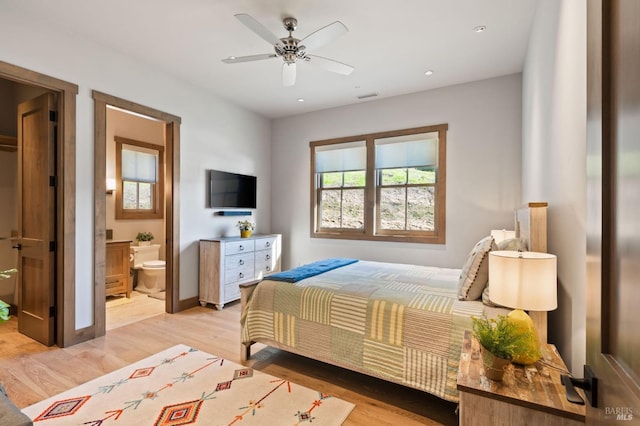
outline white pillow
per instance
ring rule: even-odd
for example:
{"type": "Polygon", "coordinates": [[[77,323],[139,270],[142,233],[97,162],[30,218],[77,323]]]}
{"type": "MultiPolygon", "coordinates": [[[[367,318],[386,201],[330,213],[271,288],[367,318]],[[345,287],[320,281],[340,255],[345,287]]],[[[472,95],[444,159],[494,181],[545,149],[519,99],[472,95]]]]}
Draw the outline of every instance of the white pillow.
{"type": "Polygon", "coordinates": [[[480,240],[474,247],[469,254],[461,272],[459,283],[458,300],[474,301],[480,298],[488,280],[488,253],[492,250],[497,250],[497,246],[492,236],[488,236],[480,240]]]}

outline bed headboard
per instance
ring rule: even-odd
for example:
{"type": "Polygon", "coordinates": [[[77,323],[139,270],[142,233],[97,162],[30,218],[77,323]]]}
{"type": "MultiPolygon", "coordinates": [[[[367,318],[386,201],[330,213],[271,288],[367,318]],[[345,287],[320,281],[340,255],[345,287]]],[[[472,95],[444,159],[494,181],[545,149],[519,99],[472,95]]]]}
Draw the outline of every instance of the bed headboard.
{"type": "Polygon", "coordinates": [[[547,211],[548,203],[544,202],[531,202],[526,207],[516,210],[515,215],[515,225],[516,237],[527,239],[529,251],[538,252],[547,252],[547,211]]]}
{"type": "MultiPolygon", "coordinates": [[[[547,211],[548,203],[544,202],[530,202],[526,207],[516,210],[515,215],[515,225],[516,237],[523,238],[527,240],[529,251],[547,253],[547,211]]],[[[530,311],[529,314],[534,323],[540,342],[547,343],[547,312],[541,311],[530,311]]]]}

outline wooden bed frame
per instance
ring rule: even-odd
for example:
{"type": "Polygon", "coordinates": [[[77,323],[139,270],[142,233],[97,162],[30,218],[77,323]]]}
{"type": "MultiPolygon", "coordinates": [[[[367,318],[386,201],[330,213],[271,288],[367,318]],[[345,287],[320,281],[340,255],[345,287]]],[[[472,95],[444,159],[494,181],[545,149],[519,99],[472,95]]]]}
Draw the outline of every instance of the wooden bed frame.
{"type": "MultiPolygon", "coordinates": [[[[545,202],[533,202],[522,208],[515,211],[515,225],[516,237],[527,239],[529,248],[529,251],[542,252],[547,252],[547,210],[548,204],[545,202]]],[[[529,312],[538,333],[539,339],[542,343],[546,343],[547,337],[547,312],[529,312]]],[[[244,314],[244,310],[254,290],[259,283],[258,281],[240,284],[241,298],[241,313],[244,314]]],[[[249,359],[251,352],[251,345],[256,342],[241,343],[241,361],[244,362],[249,359]]]]}

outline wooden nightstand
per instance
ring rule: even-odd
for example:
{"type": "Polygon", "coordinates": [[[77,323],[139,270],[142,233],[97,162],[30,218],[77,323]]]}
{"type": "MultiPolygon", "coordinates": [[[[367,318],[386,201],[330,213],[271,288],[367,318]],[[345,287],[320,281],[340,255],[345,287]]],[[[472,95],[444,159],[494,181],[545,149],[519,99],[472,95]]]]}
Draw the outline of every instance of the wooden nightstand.
{"type": "Polygon", "coordinates": [[[535,364],[530,366],[513,365],[506,371],[502,382],[492,381],[485,377],[481,358],[479,356],[479,344],[470,331],[466,331],[461,354],[457,385],[460,395],[459,411],[460,415],[460,425],[534,425],[538,426],[551,425],[580,425],[585,423],[585,406],[570,403],[566,400],[565,393],[560,377],[567,369],[554,346],[550,344],[542,346],[543,358],[535,364]]]}

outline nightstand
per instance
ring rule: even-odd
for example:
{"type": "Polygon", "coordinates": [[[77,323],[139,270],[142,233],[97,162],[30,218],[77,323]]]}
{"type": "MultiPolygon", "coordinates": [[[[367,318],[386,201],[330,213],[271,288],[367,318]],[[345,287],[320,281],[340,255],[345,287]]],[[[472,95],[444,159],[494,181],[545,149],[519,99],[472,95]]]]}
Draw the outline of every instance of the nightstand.
{"type": "Polygon", "coordinates": [[[461,352],[457,386],[460,393],[459,413],[461,426],[476,425],[582,425],[585,421],[585,406],[570,403],[566,400],[564,387],[559,377],[568,371],[554,345],[548,344],[542,346],[543,358],[535,364],[529,366],[511,365],[505,373],[502,382],[489,380],[484,375],[482,361],[479,355],[479,344],[470,331],[466,331],[461,352]]]}

